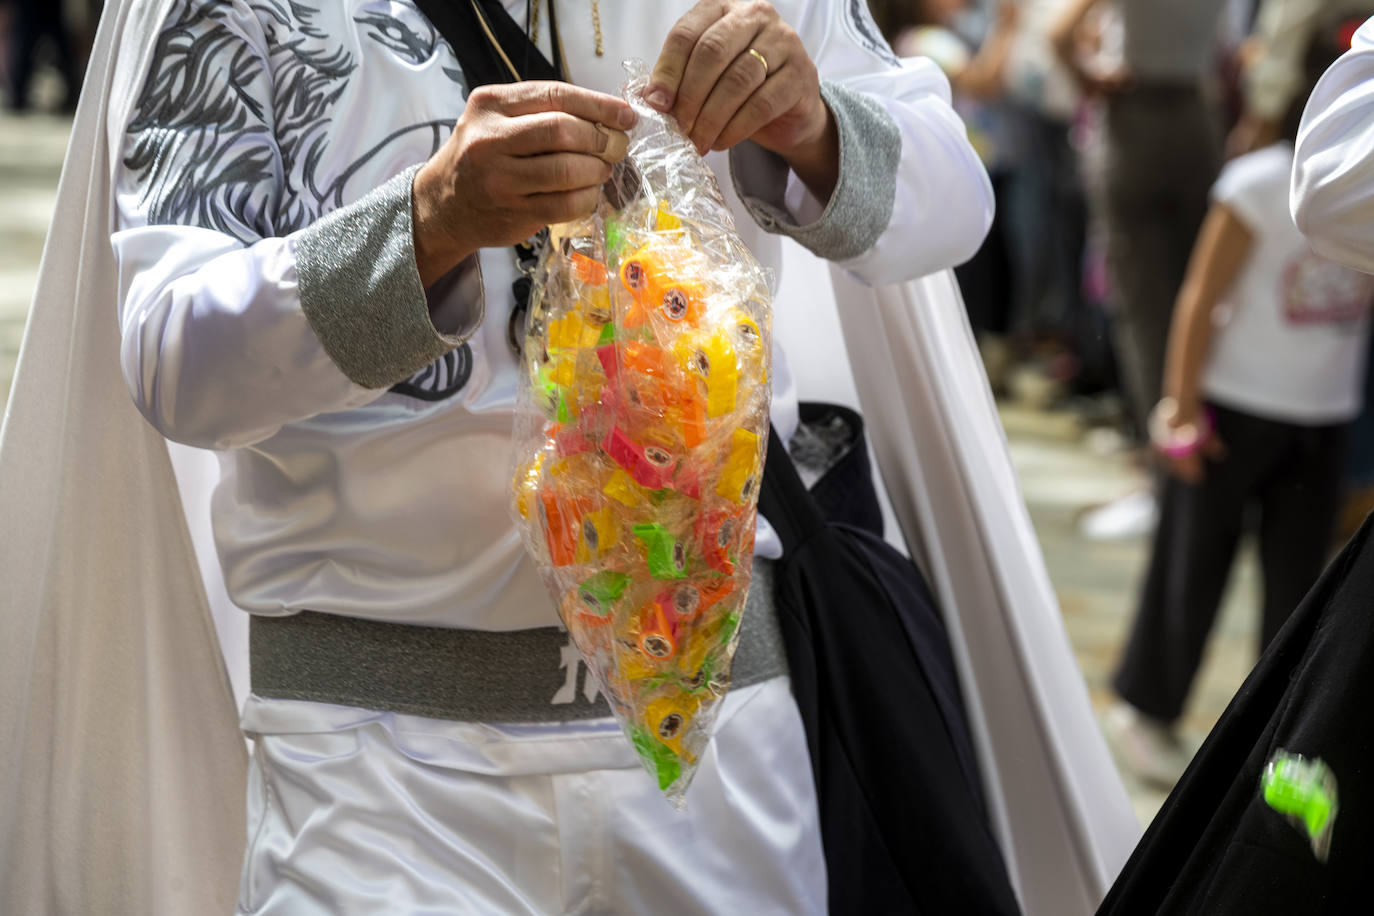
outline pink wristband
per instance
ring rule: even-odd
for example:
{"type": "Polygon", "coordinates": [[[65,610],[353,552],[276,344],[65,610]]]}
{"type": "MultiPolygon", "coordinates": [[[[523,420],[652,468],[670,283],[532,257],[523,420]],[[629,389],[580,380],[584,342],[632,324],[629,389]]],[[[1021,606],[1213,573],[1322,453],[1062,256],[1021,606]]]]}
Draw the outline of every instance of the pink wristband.
{"type": "Polygon", "coordinates": [[[1149,419],[1149,430],[1152,443],[1157,450],[1167,457],[1174,459],[1183,458],[1195,453],[1211,438],[1214,428],[1214,416],[1211,408],[1206,408],[1195,423],[1176,428],[1170,426],[1165,414],[1176,415],[1177,405],[1172,398],[1165,398],[1156,406],[1149,419]]]}

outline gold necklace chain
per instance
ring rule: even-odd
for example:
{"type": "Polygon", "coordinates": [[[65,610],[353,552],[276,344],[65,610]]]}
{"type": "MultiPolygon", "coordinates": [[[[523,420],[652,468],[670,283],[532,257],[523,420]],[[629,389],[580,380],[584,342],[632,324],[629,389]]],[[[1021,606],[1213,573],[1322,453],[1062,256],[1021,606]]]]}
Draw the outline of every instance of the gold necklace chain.
{"type": "Polygon", "coordinates": [[[594,36],[594,48],[596,56],[600,57],[604,56],[603,41],[601,23],[598,0],[591,0],[591,11],[594,36]]]}
{"type": "MultiPolygon", "coordinates": [[[[603,36],[599,8],[599,0],[590,0],[591,11],[594,39],[594,50],[597,57],[604,56],[603,36]]],[[[533,0],[533,4],[530,27],[533,38],[537,43],[539,32],[540,16],[542,0],[533,0]]]]}

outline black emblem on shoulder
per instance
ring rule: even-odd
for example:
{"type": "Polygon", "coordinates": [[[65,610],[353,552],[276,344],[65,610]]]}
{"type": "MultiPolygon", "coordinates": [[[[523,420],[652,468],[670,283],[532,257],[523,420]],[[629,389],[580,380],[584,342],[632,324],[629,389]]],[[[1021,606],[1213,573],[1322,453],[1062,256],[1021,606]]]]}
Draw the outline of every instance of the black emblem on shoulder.
{"type": "Polygon", "coordinates": [[[461,347],[446,354],[406,381],[392,386],[391,392],[431,402],[441,401],[452,397],[462,390],[470,379],[473,367],[473,354],[468,344],[464,343],[461,347]]]}
{"type": "Polygon", "coordinates": [[[891,66],[896,67],[900,66],[900,62],[874,21],[866,0],[848,0],[845,22],[856,41],[864,48],[891,66]]]}

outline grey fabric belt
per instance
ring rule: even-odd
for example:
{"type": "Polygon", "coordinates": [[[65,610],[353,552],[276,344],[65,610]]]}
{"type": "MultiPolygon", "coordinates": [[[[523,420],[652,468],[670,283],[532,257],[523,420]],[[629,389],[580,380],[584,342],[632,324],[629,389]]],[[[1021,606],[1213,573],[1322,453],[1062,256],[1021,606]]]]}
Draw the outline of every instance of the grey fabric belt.
{"type": "MultiPolygon", "coordinates": [[[[250,620],[250,667],[253,693],[266,698],[307,700],[460,721],[517,723],[577,720],[611,716],[608,704],[594,689],[594,680],[564,630],[557,627],[501,632],[402,625],[307,611],[282,617],[252,616],[250,620]]],[[[742,687],[787,674],[786,659],[773,601],[773,561],[756,559],[731,680],[732,687],[742,687]]]]}

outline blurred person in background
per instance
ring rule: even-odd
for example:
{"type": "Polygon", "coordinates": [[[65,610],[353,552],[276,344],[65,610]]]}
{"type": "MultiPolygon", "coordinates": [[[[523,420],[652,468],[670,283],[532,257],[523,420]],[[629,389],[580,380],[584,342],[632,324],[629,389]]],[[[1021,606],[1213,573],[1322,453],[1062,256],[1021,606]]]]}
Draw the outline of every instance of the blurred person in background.
{"type": "Polygon", "coordinates": [[[1227,152],[1231,155],[1240,155],[1270,144],[1280,137],[1284,118],[1294,100],[1305,88],[1304,56],[1318,23],[1335,15],[1357,16],[1369,8],[1368,0],[1261,0],[1257,5],[1253,33],[1244,56],[1247,63],[1242,77],[1243,107],[1241,116],[1227,137],[1227,152]]]}
{"type": "Polygon", "coordinates": [[[998,205],[990,232],[975,257],[955,270],[993,391],[1003,392],[1011,363],[1010,334],[1017,291],[1026,286],[1024,274],[1016,270],[1014,255],[1017,244],[1004,202],[1019,160],[1006,109],[1000,102],[1005,86],[1005,69],[1017,25],[1018,6],[1007,1],[1000,4],[991,22],[979,6],[964,0],[919,0],[913,3],[889,4],[881,20],[897,54],[903,57],[926,57],[938,64],[951,81],[955,107],[967,125],[971,141],[989,173],[998,205]]]}
{"type": "Polygon", "coordinates": [[[1078,148],[1084,98],[1075,78],[1057,57],[1051,37],[1070,0],[1023,0],[1018,31],[1006,69],[1007,107],[1021,145],[1020,167],[1011,186],[1008,202],[1015,228],[1019,268],[1026,281],[1014,310],[1024,329],[1031,334],[1047,394],[1093,395],[1114,384],[1115,373],[1103,312],[1087,302],[1084,280],[1088,217],[1084,178],[1078,148]]]}
{"type": "Polygon", "coordinates": [[[886,2],[873,0],[874,16],[900,55],[933,58],[951,79],[956,104],[993,180],[998,209],[992,232],[974,259],[956,270],[993,390],[1005,394],[1017,363],[1031,358],[1044,373],[1033,373],[1035,388],[1017,385],[1019,391],[1038,400],[1048,400],[1069,381],[1075,392],[1100,390],[1108,381],[1110,357],[1103,359],[1103,328],[1088,315],[1081,288],[1087,213],[1082,178],[1070,134],[1081,99],[1076,83],[1056,58],[1048,36],[1067,0],[886,2]]]}
{"type": "MultiPolygon", "coordinates": [[[[1221,165],[1221,132],[1210,82],[1218,62],[1218,32],[1224,0],[1069,0],[1052,35],[1058,58],[1074,75],[1085,94],[1103,98],[1104,112],[1095,205],[1104,230],[1107,267],[1117,308],[1113,328],[1124,391],[1137,432],[1146,430],[1148,413],[1162,391],[1163,361],[1174,300],[1182,283],[1192,245],[1208,208],[1208,192],[1221,165]],[[1079,44],[1093,17],[1105,9],[1119,16],[1119,37],[1094,40],[1099,52],[1090,60],[1079,44]]],[[[1148,532],[1157,517],[1153,489],[1144,488],[1102,508],[1084,521],[1085,530],[1098,537],[1148,532]]]]}
{"type": "Polygon", "coordinates": [[[64,14],[65,6],[57,0],[16,0],[10,35],[9,107],[16,112],[28,111],[30,104],[30,85],[39,60],[39,54],[46,42],[64,82],[63,98],[60,104],[63,111],[74,111],[80,86],[79,72],[64,14]]]}
{"type": "MultiPolygon", "coordinates": [[[[1256,513],[1263,585],[1260,645],[1267,646],[1321,573],[1338,513],[1348,425],[1361,412],[1373,279],[1312,253],[1288,213],[1288,190],[1298,125],[1307,92],[1301,92],[1285,117],[1278,142],[1233,160],[1221,173],[1176,306],[1168,346],[1164,393],[1148,421],[1152,442],[1165,459],[1169,473],[1149,567],[1131,636],[1113,684],[1122,699],[1107,718],[1107,731],[1124,763],[1147,781],[1172,785],[1190,759],[1174,731],[1200,662],[1249,512],[1256,513]]],[[[1349,44],[1351,29],[1338,22],[1315,28],[1303,65],[1308,88],[1349,44]]]]}

